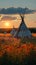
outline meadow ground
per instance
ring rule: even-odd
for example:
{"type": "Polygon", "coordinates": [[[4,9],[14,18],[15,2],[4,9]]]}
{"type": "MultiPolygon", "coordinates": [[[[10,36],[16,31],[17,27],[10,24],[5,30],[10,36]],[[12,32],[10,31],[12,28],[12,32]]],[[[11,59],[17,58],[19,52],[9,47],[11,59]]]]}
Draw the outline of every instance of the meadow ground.
{"type": "Polygon", "coordinates": [[[19,39],[21,38],[16,39],[18,38],[12,38],[12,35],[8,34],[0,34],[0,65],[36,65],[36,36],[30,39],[29,38],[19,39]]]}

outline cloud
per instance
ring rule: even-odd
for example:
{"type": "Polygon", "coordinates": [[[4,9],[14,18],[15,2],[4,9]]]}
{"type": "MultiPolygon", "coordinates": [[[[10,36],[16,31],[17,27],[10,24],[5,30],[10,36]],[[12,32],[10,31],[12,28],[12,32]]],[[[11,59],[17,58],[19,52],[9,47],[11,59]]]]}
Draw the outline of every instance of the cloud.
{"type": "Polygon", "coordinates": [[[15,18],[17,17],[7,16],[3,16],[1,19],[1,21],[6,21],[9,20],[7,21],[13,20],[17,19],[15,18]]]}
{"type": "Polygon", "coordinates": [[[19,7],[17,8],[12,7],[5,9],[6,8],[2,8],[0,11],[0,14],[18,14],[16,13],[22,14],[20,13],[25,14],[30,14],[36,12],[36,10],[33,10],[26,7],[27,8],[23,8],[19,7]]]}

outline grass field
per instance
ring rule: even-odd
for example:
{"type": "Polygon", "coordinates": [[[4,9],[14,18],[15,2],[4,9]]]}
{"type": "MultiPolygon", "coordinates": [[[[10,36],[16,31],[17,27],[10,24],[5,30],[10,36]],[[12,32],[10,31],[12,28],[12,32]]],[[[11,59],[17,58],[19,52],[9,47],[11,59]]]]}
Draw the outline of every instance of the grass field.
{"type": "MultiPolygon", "coordinates": [[[[22,39],[12,38],[12,35],[8,34],[0,34],[0,65],[36,65],[36,36],[32,38],[31,39],[27,38],[22,39]]],[[[33,36],[34,36],[34,35],[33,34],[33,36]]]]}

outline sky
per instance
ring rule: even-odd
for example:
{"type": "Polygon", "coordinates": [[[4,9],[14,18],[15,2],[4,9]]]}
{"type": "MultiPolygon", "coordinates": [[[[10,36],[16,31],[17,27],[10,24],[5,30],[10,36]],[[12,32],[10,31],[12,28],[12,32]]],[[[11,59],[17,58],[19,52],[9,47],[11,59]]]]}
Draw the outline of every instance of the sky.
{"type": "MultiPolygon", "coordinates": [[[[0,0],[0,8],[9,8],[9,7],[16,7],[17,8],[17,7],[21,7],[24,8],[26,7],[31,9],[36,9],[36,0],[0,0]]],[[[35,14],[30,14],[25,17],[25,21],[28,27],[36,27],[36,13],[35,14]]],[[[19,20],[17,21],[17,20],[13,21],[11,20],[11,24],[10,24],[10,20],[8,19],[7,22],[9,22],[9,23],[6,23],[6,20],[5,21],[3,20],[3,22],[0,22],[0,28],[3,28],[3,27],[5,28],[8,27],[9,28],[9,27],[12,27],[14,23],[14,26],[18,27],[20,25],[20,21],[19,20]],[[11,25],[9,26],[9,24],[11,25]],[[4,22],[5,22],[5,23],[4,22]]],[[[18,16],[17,16],[18,17],[18,16]]],[[[1,18],[0,18],[1,19],[1,18]]]]}
{"type": "MultiPolygon", "coordinates": [[[[15,28],[18,28],[21,22],[21,19],[20,16],[18,14],[14,14],[14,15],[8,15],[8,14],[5,14],[5,15],[4,14],[1,14],[1,17],[0,18],[1,21],[0,21],[0,28],[13,28],[13,25],[15,28]],[[13,16],[13,17],[16,17],[16,19],[14,20],[11,17],[13,16]],[[9,16],[6,19],[5,16],[9,16]],[[10,18],[9,17],[10,16],[10,18]],[[1,19],[2,19],[2,20],[1,19]],[[11,22],[11,23],[10,23],[11,22]]],[[[25,15],[25,23],[28,28],[36,28],[36,13],[33,14],[27,14],[27,15],[25,15]]]]}
{"type": "Polygon", "coordinates": [[[27,7],[31,9],[36,9],[36,0],[0,0],[0,8],[4,8],[15,7],[23,7],[21,8],[27,7]]]}

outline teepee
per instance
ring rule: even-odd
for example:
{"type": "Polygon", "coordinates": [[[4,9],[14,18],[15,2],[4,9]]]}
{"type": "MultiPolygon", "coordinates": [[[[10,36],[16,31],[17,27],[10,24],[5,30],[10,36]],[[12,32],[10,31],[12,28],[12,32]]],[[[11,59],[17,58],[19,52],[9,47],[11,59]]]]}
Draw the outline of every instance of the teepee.
{"type": "Polygon", "coordinates": [[[10,33],[10,34],[14,35],[16,31],[13,25],[13,28],[10,33]]]}
{"type": "Polygon", "coordinates": [[[23,15],[19,15],[21,16],[21,20],[22,20],[20,25],[16,33],[15,35],[14,33],[14,37],[21,38],[27,37],[31,37],[31,33],[27,27],[24,21],[24,16],[23,15]]]}

